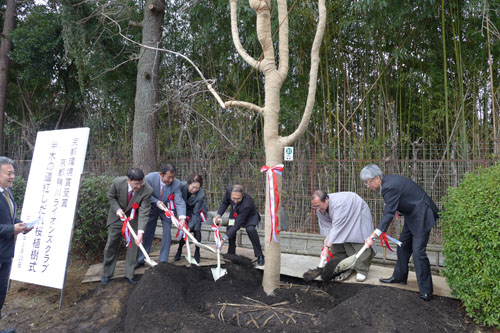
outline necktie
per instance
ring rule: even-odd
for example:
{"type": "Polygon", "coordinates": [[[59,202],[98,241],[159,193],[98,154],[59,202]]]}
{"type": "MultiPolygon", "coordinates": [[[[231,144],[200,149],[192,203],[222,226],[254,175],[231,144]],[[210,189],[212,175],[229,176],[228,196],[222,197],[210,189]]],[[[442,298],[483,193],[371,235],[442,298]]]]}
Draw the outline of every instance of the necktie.
{"type": "Polygon", "coordinates": [[[160,194],[160,200],[163,201],[164,192],[165,184],[162,183],[161,185],[160,194]]]}
{"type": "Polygon", "coordinates": [[[130,203],[131,200],[133,195],[133,190],[130,190],[128,193],[128,199],[127,204],[130,203]]]}
{"type": "Polygon", "coordinates": [[[10,211],[10,215],[12,218],[13,214],[13,209],[9,194],[7,190],[5,190],[4,189],[3,194],[9,206],[10,211]]]}

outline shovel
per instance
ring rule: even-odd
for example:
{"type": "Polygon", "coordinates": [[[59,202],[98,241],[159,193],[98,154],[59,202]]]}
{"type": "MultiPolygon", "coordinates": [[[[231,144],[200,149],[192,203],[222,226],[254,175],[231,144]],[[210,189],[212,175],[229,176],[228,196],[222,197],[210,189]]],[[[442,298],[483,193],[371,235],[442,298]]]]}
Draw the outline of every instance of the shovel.
{"type": "MultiPolygon", "coordinates": [[[[184,226],[182,230],[191,240],[192,240],[195,245],[201,248],[204,248],[214,253],[216,253],[216,250],[209,246],[201,243],[197,241],[195,237],[189,232],[187,230],[184,226]]],[[[171,214],[171,216],[169,216],[176,227],[179,228],[179,222],[175,216],[173,215],[175,214],[171,214]]],[[[167,212],[168,210],[162,207],[159,208],[167,212]]],[[[190,254],[190,249],[189,252],[190,254]]]]}
{"type": "MultiPolygon", "coordinates": [[[[189,239],[186,239],[187,254],[185,257],[185,259],[189,262],[187,263],[193,264],[197,266],[199,266],[198,262],[193,258],[191,256],[191,252],[190,248],[189,239]]],[[[188,235],[191,233],[186,233],[185,228],[183,228],[183,232],[188,235]]]]}
{"type": "Polygon", "coordinates": [[[334,276],[340,275],[342,273],[353,268],[355,265],[357,260],[364,252],[364,251],[369,247],[365,244],[356,254],[346,258],[339,262],[335,269],[334,274],[334,276]]]}
{"type": "Polygon", "coordinates": [[[320,259],[320,261],[317,267],[318,268],[311,269],[307,271],[303,274],[303,279],[308,282],[313,280],[321,274],[326,264],[326,260],[325,258],[321,256],[320,259]]]}
{"type": "MultiPolygon", "coordinates": [[[[153,267],[157,265],[157,263],[151,259],[141,243],[140,245],[139,243],[139,247],[143,254],[145,258],[144,260],[146,264],[150,266],[151,267],[153,267]]],[[[134,239],[137,239],[137,236],[135,232],[131,226],[130,223],[127,222],[127,227],[129,230],[134,239]]]]}
{"type": "Polygon", "coordinates": [[[211,269],[214,280],[215,281],[216,281],[227,273],[227,270],[220,267],[220,251],[217,247],[217,252],[216,250],[217,256],[217,267],[211,269]]]}

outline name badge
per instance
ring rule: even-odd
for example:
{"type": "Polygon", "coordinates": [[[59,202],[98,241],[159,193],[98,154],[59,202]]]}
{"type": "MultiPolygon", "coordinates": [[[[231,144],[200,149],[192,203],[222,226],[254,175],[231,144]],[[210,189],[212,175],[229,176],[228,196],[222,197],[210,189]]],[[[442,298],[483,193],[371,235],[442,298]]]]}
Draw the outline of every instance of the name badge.
{"type": "Polygon", "coordinates": [[[228,222],[228,226],[234,226],[235,220],[236,219],[229,219],[228,222]]]}

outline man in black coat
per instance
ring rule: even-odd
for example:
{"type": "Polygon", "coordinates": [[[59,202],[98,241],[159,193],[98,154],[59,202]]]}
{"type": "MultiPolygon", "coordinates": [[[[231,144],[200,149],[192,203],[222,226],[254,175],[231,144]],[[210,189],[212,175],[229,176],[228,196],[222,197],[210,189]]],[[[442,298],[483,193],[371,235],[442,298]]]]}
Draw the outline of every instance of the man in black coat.
{"type": "MultiPolygon", "coordinates": [[[[3,156],[0,159],[0,244],[0,311],[1,311],[7,292],[9,278],[12,261],[14,255],[15,237],[18,233],[30,231],[32,229],[26,229],[26,225],[16,217],[17,207],[10,190],[13,184],[15,173],[12,160],[3,156]]],[[[15,332],[15,328],[10,330],[0,330],[0,332],[15,332]]]]}
{"type": "Polygon", "coordinates": [[[253,200],[249,194],[245,193],[243,188],[241,185],[235,184],[235,185],[227,187],[224,197],[218,210],[217,215],[214,219],[217,224],[221,223],[221,217],[229,205],[231,208],[226,233],[222,241],[229,240],[228,254],[235,254],[236,246],[236,233],[241,227],[245,228],[248,236],[252,244],[258,265],[265,265],[264,256],[262,251],[259,237],[256,228],[260,220],[260,216],[253,200]]]}
{"type": "Polygon", "coordinates": [[[412,254],[421,298],[426,301],[431,301],[433,290],[432,279],[429,260],[426,253],[426,249],[430,234],[431,228],[435,225],[438,218],[438,209],[434,202],[421,187],[410,179],[399,175],[384,175],[378,166],[374,164],[370,164],[361,171],[360,178],[370,190],[380,191],[384,199],[385,205],[382,217],[377,228],[365,241],[368,246],[372,246],[376,237],[386,232],[397,211],[405,217],[405,223],[400,235],[401,246],[397,250],[397,262],[392,277],[379,280],[384,283],[395,283],[406,284],[408,275],[408,264],[412,254]]]}

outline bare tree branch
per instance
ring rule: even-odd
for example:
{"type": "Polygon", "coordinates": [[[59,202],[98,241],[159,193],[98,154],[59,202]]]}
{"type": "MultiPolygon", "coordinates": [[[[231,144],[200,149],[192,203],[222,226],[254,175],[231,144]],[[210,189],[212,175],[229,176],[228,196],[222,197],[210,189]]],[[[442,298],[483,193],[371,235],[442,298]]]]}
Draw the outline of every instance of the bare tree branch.
{"type": "Polygon", "coordinates": [[[259,69],[260,61],[255,60],[254,58],[249,55],[243,47],[239,38],[239,35],[237,23],[238,19],[237,8],[238,0],[230,0],[231,15],[231,30],[232,34],[233,42],[238,52],[243,59],[251,66],[255,69],[259,69]]]}
{"type": "Polygon", "coordinates": [[[166,49],[145,45],[134,40],[123,34],[121,27],[118,22],[113,19],[106,14],[102,13],[103,16],[112,22],[118,27],[120,36],[130,42],[143,48],[169,53],[180,57],[184,59],[196,69],[201,78],[206,84],[209,90],[214,96],[222,108],[226,108],[225,107],[224,103],[218,93],[214,90],[212,86],[207,80],[199,68],[189,58],[182,54],[177,52],[166,49]]]}
{"type": "Polygon", "coordinates": [[[226,101],[225,104],[226,108],[231,107],[243,107],[257,112],[261,114],[264,112],[264,108],[258,106],[254,104],[249,102],[239,101],[226,101]]]}
{"type": "Polygon", "coordinates": [[[278,2],[279,33],[279,64],[278,73],[282,81],[286,79],[289,67],[289,49],[288,26],[288,18],[289,14],[287,11],[287,5],[286,1],[278,2]]]}
{"type": "Polygon", "coordinates": [[[319,56],[320,48],[325,28],[326,18],[326,11],[325,0],[319,0],[318,3],[319,16],[317,29],[311,50],[311,65],[309,83],[309,89],[304,113],[300,123],[296,130],[289,136],[281,138],[282,142],[286,145],[290,145],[294,142],[304,133],[308,126],[312,114],[312,110],[315,102],[317,83],[317,78],[319,63],[320,61],[319,56]]]}

